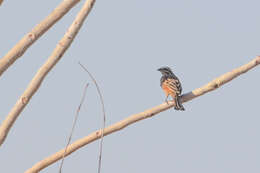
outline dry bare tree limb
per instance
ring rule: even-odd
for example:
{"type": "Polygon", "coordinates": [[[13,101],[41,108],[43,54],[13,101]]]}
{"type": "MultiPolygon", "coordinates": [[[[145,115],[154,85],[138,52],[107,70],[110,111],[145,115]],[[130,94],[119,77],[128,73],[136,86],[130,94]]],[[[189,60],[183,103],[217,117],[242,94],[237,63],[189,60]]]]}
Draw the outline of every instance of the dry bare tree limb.
{"type": "Polygon", "coordinates": [[[257,57],[248,63],[227,73],[217,78],[200,88],[198,88],[194,90],[191,92],[184,94],[181,99],[182,102],[186,102],[204,94],[205,94],[218,88],[224,84],[232,80],[238,76],[242,74],[248,72],[246,71],[250,70],[256,66],[259,65],[260,61],[260,56],[257,56],[257,57]]]}
{"type": "MultiPolygon", "coordinates": [[[[250,62],[219,77],[210,82],[209,83],[182,96],[182,102],[186,102],[213,90],[216,89],[240,75],[260,64],[260,56],[258,56],[250,62]]],[[[120,130],[136,122],[153,116],[174,106],[174,102],[170,101],[169,104],[165,103],[159,105],[140,113],[132,115],[127,118],[105,128],[104,131],[104,136],[108,135],[112,133],[120,130]]],[[[85,137],[76,141],[70,145],[69,145],[67,149],[66,156],[77,150],[82,147],[100,138],[102,133],[102,128],[101,130],[96,131],[85,137]]],[[[26,173],[35,173],[43,169],[61,159],[64,152],[64,148],[56,153],[35,164],[34,166],[26,171],[26,173]]]]}
{"type": "Polygon", "coordinates": [[[87,72],[95,84],[96,87],[99,95],[102,107],[103,117],[101,136],[99,152],[99,156],[98,169],[98,173],[102,172],[101,171],[101,164],[102,158],[103,144],[104,130],[106,122],[106,116],[105,111],[104,100],[102,96],[101,91],[95,79],[92,74],[88,71],[86,67],[84,66],[79,62],[80,66],[87,72]]]}
{"type": "Polygon", "coordinates": [[[85,19],[94,5],[95,0],[87,0],[71,25],[67,31],[64,36],[59,42],[49,58],[48,59],[42,66],[31,81],[27,88],[18,100],[15,105],[11,110],[4,121],[2,123],[0,127],[0,146],[1,146],[5,139],[10,129],[19,115],[30,100],[31,98],[38,89],[40,86],[42,82],[48,73],[55,65],[60,59],[68,48],[74,39],[82,25],[85,19]]]}
{"type": "Polygon", "coordinates": [[[89,85],[88,83],[87,83],[84,88],[83,94],[79,105],[76,112],[73,122],[72,128],[67,142],[64,153],[63,154],[63,155],[59,169],[59,173],[63,172],[62,171],[62,169],[64,161],[65,154],[67,150],[67,148],[71,141],[72,137],[76,124],[79,114],[81,107],[84,102],[86,94],[87,89],[89,85]]]}
{"type": "MultiPolygon", "coordinates": [[[[0,77],[4,72],[5,70],[15,62],[18,58],[22,56],[27,49],[42,35],[52,26],[61,18],[76,4],[81,0],[65,0],[60,4],[52,11],[50,15],[46,17],[43,21],[34,27],[31,32],[27,33],[7,54],[3,57],[0,60],[0,77]]],[[[0,0],[0,4],[1,6],[1,2],[0,0]]]]}

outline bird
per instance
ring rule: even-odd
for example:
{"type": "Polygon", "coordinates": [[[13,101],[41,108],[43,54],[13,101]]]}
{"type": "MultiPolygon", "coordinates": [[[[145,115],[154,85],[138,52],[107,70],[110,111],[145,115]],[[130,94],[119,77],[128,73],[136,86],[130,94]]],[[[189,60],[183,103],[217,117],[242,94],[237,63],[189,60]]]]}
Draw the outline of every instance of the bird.
{"type": "Polygon", "coordinates": [[[182,87],[180,82],[177,76],[172,72],[171,68],[170,68],[166,66],[159,68],[158,71],[160,71],[162,75],[161,79],[160,80],[160,85],[163,90],[164,91],[166,95],[166,99],[165,100],[168,105],[168,100],[169,94],[175,102],[175,107],[174,105],[175,110],[179,110],[184,111],[185,109],[180,101],[181,91],[182,93],[182,87]]]}

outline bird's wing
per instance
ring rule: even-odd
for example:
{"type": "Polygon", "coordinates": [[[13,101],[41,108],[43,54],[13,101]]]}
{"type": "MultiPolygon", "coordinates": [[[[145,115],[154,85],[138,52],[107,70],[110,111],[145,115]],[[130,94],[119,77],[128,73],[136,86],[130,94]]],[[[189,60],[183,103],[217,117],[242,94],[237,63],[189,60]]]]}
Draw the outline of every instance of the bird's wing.
{"type": "Polygon", "coordinates": [[[177,79],[171,78],[169,78],[165,81],[166,83],[172,90],[176,92],[177,95],[180,95],[182,91],[182,89],[180,81],[177,79]]]}

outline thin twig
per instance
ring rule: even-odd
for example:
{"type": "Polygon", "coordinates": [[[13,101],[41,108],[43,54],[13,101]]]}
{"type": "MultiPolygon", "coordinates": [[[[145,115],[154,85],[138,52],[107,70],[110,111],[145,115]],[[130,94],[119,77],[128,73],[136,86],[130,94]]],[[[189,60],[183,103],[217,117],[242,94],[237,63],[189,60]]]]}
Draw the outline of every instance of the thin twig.
{"type": "Polygon", "coordinates": [[[72,128],[67,142],[64,153],[62,157],[61,164],[60,163],[59,173],[63,172],[62,171],[62,168],[65,156],[65,154],[67,150],[68,145],[70,144],[71,140],[76,124],[79,114],[81,107],[84,102],[86,94],[87,89],[89,85],[88,83],[87,83],[84,88],[82,97],[79,105],[76,112],[73,122],[72,128]]]}
{"type": "MultiPolygon", "coordinates": [[[[252,69],[260,64],[260,56],[258,56],[248,63],[225,74],[217,78],[205,85],[192,91],[182,95],[182,102],[187,102],[208,92],[212,91],[229,82],[240,75],[252,69]]],[[[165,103],[159,105],[144,111],[137,114],[132,115],[120,121],[109,126],[104,129],[104,136],[108,135],[121,130],[128,126],[144,119],[150,118],[159,113],[169,109],[174,106],[174,102],[169,102],[169,104],[165,103]]],[[[66,155],[67,156],[84,146],[101,138],[101,133],[102,129],[93,132],[84,138],[80,139],[69,145],[67,150],[66,155]]],[[[55,153],[48,157],[37,163],[32,167],[25,172],[27,173],[36,173],[52,164],[61,159],[65,149],[63,149],[55,153]]]]}
{"type": "Polygon", "coordinates": [[[99,87],[95,79],[92,74],[88,71],[86,67],[84,66],[79,62],[79,64],[89,75],[95,84],[99,95],[102,106],[103,116],[103,124],[101,133],[100,148],[99,158],[98,167],[98,173],[100,173],[101,169],[102,152],[103,147],[103,143],[104,131],[106,119],[105,110],[104,101],[99,87]]]}

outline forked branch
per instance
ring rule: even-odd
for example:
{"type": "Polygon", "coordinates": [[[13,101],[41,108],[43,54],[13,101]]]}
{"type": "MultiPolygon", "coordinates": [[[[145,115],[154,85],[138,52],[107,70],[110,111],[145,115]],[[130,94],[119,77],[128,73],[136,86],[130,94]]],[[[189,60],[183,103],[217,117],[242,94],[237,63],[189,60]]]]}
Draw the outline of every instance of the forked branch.
{"type": "MultiPolygon", "coordinates": [[[[257,56],[255,59],[248,63],[221,76],[217,78],[205,85],[200,88],[196,89],[191,92],[184,94],[181,99],[182,102],[186,102],[204,94],[208,92],[212,91],[216,89],[240,75],[257,66],[260,62],[260,56],[257,56]]],[[[127,118],[105,128],[104,131],[104,136],[108,135],[114,132],[121,130],[129,125],[141,120],[152,117],[153,116],[174,106],[174,102],[169,102],[169,106],[166,102],[157,106],[140,113],[132,115],[127,118]]],[[[96,131],[85,137],[76,141],[67,147],[66,156],[77,150],[82,147],[98,139],[102,136],[102,128],[101,130],[96,131]]],[[[64,149],[63,149],[35,164],[34,166],[26,171],[26,173],[36,173],[50,165],[54,163],[63,157],[64,149]]]]}

